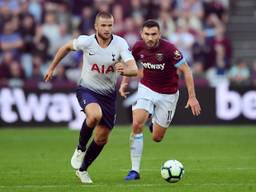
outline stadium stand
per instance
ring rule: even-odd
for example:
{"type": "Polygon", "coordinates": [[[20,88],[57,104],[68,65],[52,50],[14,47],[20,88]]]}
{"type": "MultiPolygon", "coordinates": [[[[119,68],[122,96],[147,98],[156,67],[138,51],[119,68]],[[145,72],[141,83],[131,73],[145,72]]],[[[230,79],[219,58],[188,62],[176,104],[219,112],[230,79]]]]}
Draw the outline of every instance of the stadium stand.
{"type": "MultiPolygon", "coordinates": [[[[139,31],[141,25],[145,19],[152,18],[159,21],[164,37],[177,45],[182,51],[191,66],[196,78],[196,84],[215,86],[219,81],[229,81],[233,68],[238,60],[245,60],[244,65],[249,71],[249,76],[246,85],[255,83],[255,72],[252,67],[255,59],[255,34],[256,27],[254,18],[256,3],[254,0],[234,0],[230,2],[226,0],[164,0],[158,1],[154,0],[150,1],[140,0],[123,1],[103,0],[85,0],[81,1],[77,0],[22,0],[18,1],[14,0],[0,0],[0,85],[11,86],[22,86],[41,81],[47,65],[50,63],[53,56],[59,47],[64,43],[81,34],[90,34],[94,32],[93,26],[93,22],[95,15],[98,11],[104,10],[112,12],[115,18],[116,26],[115,24],[114,33],[123,36],[131,47],[140,38],[139,31]]],[[[81,53],[77,52],[69,55],[62,63],[57,71],[53,84],[58,83],[66,83],[75,84],[79,75],[79,67],[81,64],[81,53]]],[[[243,85],[238,82],[237,85],[243,85]]]]}

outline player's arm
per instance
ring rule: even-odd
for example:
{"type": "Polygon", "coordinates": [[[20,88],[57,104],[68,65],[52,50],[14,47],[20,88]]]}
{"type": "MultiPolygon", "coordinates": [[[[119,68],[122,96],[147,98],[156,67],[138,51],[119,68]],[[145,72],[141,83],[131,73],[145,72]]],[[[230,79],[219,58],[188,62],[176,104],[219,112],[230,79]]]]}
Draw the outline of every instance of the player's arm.
{"type": "Polygon", "coordinates": [[[50,80],[51,80],[52,77],[55,69],[59,63],[69,52],[73,50],[73,45],[72,41],[67,43],[66,44],[59,48],[52,62],[48,68],[47,72],[44,77],[44,81],[46,82],[50,80]]]}
{"type": "Polygon", "coordinates": [[[129,77],[133,76],[137,76],[138,72],[138,68],[134,59],[132,59],[128,60],[126,63],[125,61],[126,67],[124,71],[124,75],[123,73],[124,76],[129,76],[129,77]]]}
{"type": "Polygon", "coordinates": [[[128,85],[129,81],[129,77],[123,76],[122,80],[120,85],[119,92],[122,97],[126,98],[129,93],[127,90],[128,85]]]}
{"type": "Polygon", "coordinates": [[[200,104],[199,103],[196,97],[195,91],[194,84],[193,76],[191,71],[190,68],[187,63],[185,63],[179,66],[179,70],[183,73],[187,89],[188,93],[188,100],[185,108],[186,108],[190,107],[192,111],[193,115],[199,116],[198,115],[200,114],[201,110],[200,104]]]}
{"type": "MultiPolygon", "coordinates": [[[[139,77],[143,76],[141,75],[142,73],[140,69],[139,71],[136,63],[134,59],[130,59],[132,60],[128,60],[128,62],[126,62],[127,67],[126,70],[131,70],[129,71],[131,75],[124,75],[125,73],[125,68],[124,71],[123,77],[120,85],[119,92],[122,97],[126,98],[129,93],[127,90],[128,85],[129,81],[129,76],[135,76],[139,77]]],[[[124,65],[126,64],[121,63],[124,65]]],[[[122,75],[122,72],[121,73],[122,75]]]]}
{"type": "Polygon", "coordinates": [[[116,71],[120,73],[120,75],[129,77],[133,76],[137,76],[138,72],[138,69],[134,59],[132,59],[128,60],[128,61],[124,63],[120,62],[115,64],[116,71]]]}
{"type": "Polygon", "coordinates": [[[129,47],[127,43],[123,38],[119,38],[119,46],[121,58],[123,62],[120,62],[115,65],[116,71],[120,73],[120,75],[125,76],[131,77],[132,76],[137,76],[138,70],[135,60],[132,54],[129,50],[129,47]]]}
{"type": "MultiPolygon", "coordinates": [[[[122,46],[121,57],[124,62],[116,64],[116,69],[123,77],[120,85],[119,92],[122,97],[126,98],[129,93],[128,91],[127,93],[127,89],[129,81],[129,77],[138,75],[138,68],[135,59],[134,54],[133,55],[129,50],[128,45],[124,39],[122,42],[121,40],[122,46]]],[[[134,46],[133,48],[133,53],[134,53],[134,46]]]]}
{"type": "Polygon", "coordinates": [[[122,97],[126,98],[129,93],[130,92],[127,92],[128,83],[129,81],[129,77],[133,76],[137,76],[138,72],[138,69],[134,59],[130,59],[132,60],[128,60],[125,64],[123,63],[117,63],[116,65],[116,69],[123,77],[120,85],[119,92],[122,97]]]}

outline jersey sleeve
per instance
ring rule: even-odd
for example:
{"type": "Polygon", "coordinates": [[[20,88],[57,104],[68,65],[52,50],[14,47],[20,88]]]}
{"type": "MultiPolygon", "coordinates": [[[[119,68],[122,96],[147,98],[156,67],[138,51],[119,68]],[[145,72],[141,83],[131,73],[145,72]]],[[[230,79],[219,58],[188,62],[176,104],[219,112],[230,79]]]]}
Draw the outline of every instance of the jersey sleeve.
{"type": "Polygon", "coordinates": [[[132,50],[132,54],[136,62],[139,69],[143,69],[143,65],[141,64],[139,54],[138,53],[140,49],[140,43],[138,42],[136,42],[133,47],[132,50]]]}
{"type": "Polygon", "coordinates": [[[120,54],[123,61],[126,62],[129,60],[134,59],[133,54],[132,56],[130,49],[129,51],[129,47],[127,43],[124,39],[120,38],[120,43],[119,41],[120,45],[120,54]]]}
{"type": "Polygon", "coordinates": [[[135,43],[132,49],[132,54],[136,61],[139,59],[138,54],[138,46],[139,48],[138,44],[140,43],[136,42],[138,43],[135,43]]]}
{"type": "Polygon", "coordinates": [[[173,62],[175,67],[177,68],[183,64],[187,63],[186,62],[186,60],[180,51],[174,46],[173,46],[171,50],[172,50],[171,53],[171,59],[173,62]]]}
{"type": "Polygon", "coordinates": [[[82,35],[77,38],[73,40],[73,46],[74,50],[83,50],[87,48],[89,44],[89,36],[85,35],[82,35]]]}

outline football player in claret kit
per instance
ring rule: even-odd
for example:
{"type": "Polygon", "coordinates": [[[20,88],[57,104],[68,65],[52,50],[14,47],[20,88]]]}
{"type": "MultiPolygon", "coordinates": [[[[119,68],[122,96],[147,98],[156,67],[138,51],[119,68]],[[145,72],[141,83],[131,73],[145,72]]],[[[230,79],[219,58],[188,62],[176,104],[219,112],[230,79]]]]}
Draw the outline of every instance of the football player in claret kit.
{"type": "MultiPolygon", "coordinates": [[[[133,107],[133,116],[132,131],[130,139],[130,152],[132,167],[125,179],[126,180],[133,180],[140,179],[140,165],[143,148],[143,128],[150,115],[152,118],[152,124],[150,125],[152,132],[152,139],[156,142],[160,142],[163,138],[171,122],[174,115],[177,102],[179,97],[178,84],[179,77],[177,73],[178,70],[184,74],[185,81],[188,93],[188,100],[186,106],[186,108],[190,107],[194,116],[198,116],[201,111],[200,105],[196,97],[194,86],[193,77],[190,68],[182,54],[176,47],[176,46],[165,40],[161,39],[161,35],[159,25],[155,20],[148,20],[143,23],[141,35],[142,39],[135,44],[132,50],[132,53],[136,61],[143,65],[143,76],[139,83],[136,103],[133,107]]],[[[126,91],[128,81],[128,77],[124,77],[119,90],[120,94],[125,97],[127,92],[126,91]]]]}
{"type": "Polygon", "coordinates": [[[79,142],[71,159],[71,164],[74,169],[76,169],[76,174],[80,179],[82,183],[93,183],[87,171],[88,168],[101,152],[108,139],[108,137],[114,125],[116,113],[115,100],[116,102],[116,82],[118,73],[124,76],[136,76],[138,71],[134,58],[128,49],[128,43],[122,38],[112,34],[114,19],[112,15],[106,12],[101,12],[97,14],[95,21],[95,34],[89,36],[85,35],[81,35],[77,38],[63,46],[59,49],[54,58],[52,63],[49,67],[44,79],[49,82],[57,65],[67,53],[73,50],[83,50],[83,64],[79,86],[76,93],[80,105],[86,116],[80,132],[79,142]],[[95,135],[91,143],[87,146],[88,142],[94,130],[94,135],[95,135]],[[123,63],[118,62],[122,59],[123,63]]]}

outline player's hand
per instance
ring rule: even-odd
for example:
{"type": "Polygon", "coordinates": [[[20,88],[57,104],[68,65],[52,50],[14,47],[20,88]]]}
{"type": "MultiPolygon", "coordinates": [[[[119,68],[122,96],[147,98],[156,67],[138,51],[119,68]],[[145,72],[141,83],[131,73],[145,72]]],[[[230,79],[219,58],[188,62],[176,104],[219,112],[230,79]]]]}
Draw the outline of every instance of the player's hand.
{"type": "Polygon", "coordinates": [[[119,91],[120,95],[125,98],[127,97],[127,95],[131,92],[126,91],[128,86],[128,83],[122,83],[120,86],[119,91]]]}
{"type": "Polygon", "coordinates": [[[115,64],[115,70],[121,74],[119,75],[123,75],[125,70],[125,64],[120,62],[119,62],[115,64]]]}
{"type": "Polygon", "coordinates": [[[197,97],[193,97],[189,98],[185,107],[185,108],[189,108],[190,106],[193,115],[198,116],[201,112],[201,108],[199,103],[197,99],[195,98],[197,97]]]}
{"type": "Polygon", "coordinates": [[[53,73],[54,71],[50,69],[48,69],[48,70],[44,77],[44,81],[47,82],[51,80],[53,75],[53,73]]]}

